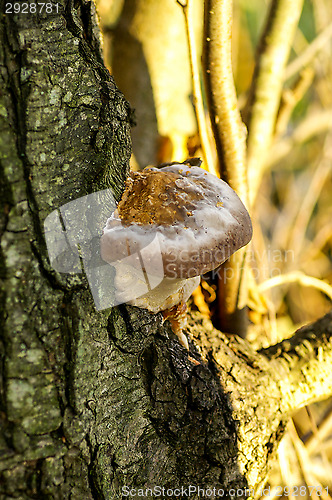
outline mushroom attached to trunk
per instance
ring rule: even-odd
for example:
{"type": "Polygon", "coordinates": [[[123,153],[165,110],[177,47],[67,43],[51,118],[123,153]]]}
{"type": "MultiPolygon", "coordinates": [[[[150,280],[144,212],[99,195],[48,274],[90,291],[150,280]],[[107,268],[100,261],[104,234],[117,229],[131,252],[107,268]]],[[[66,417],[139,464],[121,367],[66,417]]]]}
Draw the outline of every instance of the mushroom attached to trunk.
{"type": "MultiPolygon", "coordinates": [[[[140,172],[131,172],[126,182],[125,190],[116,210],[108,220],[101,239],[101,255],[103,260],[113,265],[116,269],[115,286],[118,302],[127,302],[138,307],[145,308],[154,313],[175,308],[178,313],[199,283],[200,275],[218,267],[237,250],[247,244],[252,236],[252,227],[249,214],[240,199],[228,184],[199,167],[182,164],[173,164],[162,168],[148,168],[140,172]],[[158,283],[157,286],[150,286],[148,292],[125,301],[128,288],[142,276],[142,269],[145,277],[148,272],[148,283],[158,283]],[[132,258],[129,265],[127,257],[139,254],[144,248],[144,259],[132,258]],[[157,241],[158,245],[150,244],[157,241]]],[[[188,348],[187,340],[178,327],[177,333],[182,344],[188,348]]]]}

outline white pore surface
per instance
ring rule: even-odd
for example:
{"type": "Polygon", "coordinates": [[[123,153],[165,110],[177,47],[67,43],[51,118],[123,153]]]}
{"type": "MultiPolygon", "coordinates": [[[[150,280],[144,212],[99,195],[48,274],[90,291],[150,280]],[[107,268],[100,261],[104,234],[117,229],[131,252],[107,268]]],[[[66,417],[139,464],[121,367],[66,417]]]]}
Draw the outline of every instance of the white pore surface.
{"type": "Polygon", "coordinates": [[[117,303],[128,303],[138,307],[147,309],[152,312],[156,313],[168,309],[181,302],[186,302],[192,293],[197,287],[200,281],[200,277],[188,279],[177,279],[165,278],[161,280],[157,278],[154,280],[145,280],[146,276],[142,275],[140,270],[133,267],[122,262],[113,263],[116,270],[115,282],[116,296],[117,303]],[[152,289],[150,287],[151,282],[160,283],[152,289]]]}

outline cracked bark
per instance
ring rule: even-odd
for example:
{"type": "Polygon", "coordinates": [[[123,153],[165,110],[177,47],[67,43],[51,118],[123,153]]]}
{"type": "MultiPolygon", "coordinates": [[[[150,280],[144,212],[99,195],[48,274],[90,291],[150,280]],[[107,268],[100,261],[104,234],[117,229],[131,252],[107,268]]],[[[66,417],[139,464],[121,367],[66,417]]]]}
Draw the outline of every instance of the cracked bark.
{"type": "Polygon", "coordinates": [[[69,2],[65,8],[59,3],[60,16],[48,16],[2,16],[0,21],[1,49],[0,113],[1,127],[0,223],[1,335],[1,431],[0,436],[1,498],[117,499],[123,497],[122,486],[141,488],[160,486],[166,489],[192,485],[224,489],[255,488],[262,484],[290,412],[309,401],[328,396],[332,391],[329,369],[331,359],[331,315],[297,333],[294,339],[256,354],[244,340],[231,340],[214,330],[209,322],[193,315],[189,328],[191,355],[202,362],[199,366],[193,365],[167,324],[162,325],[161,316],[124,306],[100,312],[95,311],[87,283],[82,275],[60,275],[49,266],[43,232],[43,221],[50,212],[65,203],[91,192],[108,187],[119,197],[128,171],[130,148],[130,108],[102,64],[92,3],[69,2]]]}

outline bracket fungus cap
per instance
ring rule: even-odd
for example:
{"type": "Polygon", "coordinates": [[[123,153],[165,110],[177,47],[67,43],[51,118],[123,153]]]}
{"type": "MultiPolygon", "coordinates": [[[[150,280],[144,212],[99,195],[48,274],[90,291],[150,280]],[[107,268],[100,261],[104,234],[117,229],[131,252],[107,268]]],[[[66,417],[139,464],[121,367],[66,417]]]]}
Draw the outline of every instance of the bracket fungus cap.
{"type": "Polygon", "coordinates": [[[149,264],[149,270],[153,269],[156,275],[162,273],[164,277],[182,280],[198,276],[216,268],[226,261],[232,254],[251,240],[252,234],[252,226],[250,216],[238,196],[228,184],[200,167],[183,164],[173,164],[162,168],[148,168],[140,172],[131,172],[126,182],[126,188],[116,210],[108,220],[101,241],[101,254],[104,261],[112,263],[126,255],[133,255],[145,247],[157,236],[163,265],[160,267],[160,258],[151,245],[151,252],[145,257],[149,264]]]}

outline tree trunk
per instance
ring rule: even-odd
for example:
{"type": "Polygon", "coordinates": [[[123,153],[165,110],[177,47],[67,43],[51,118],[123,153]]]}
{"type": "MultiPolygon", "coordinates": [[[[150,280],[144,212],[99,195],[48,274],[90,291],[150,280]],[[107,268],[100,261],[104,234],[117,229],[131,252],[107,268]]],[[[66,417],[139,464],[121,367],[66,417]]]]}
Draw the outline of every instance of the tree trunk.
{"type": "MultiPolygon", "coordinates": [[[[109,499],[141,497],[146,488],[164,488],[164,498],[177,488],[185,498],[190,486],[191,499],[201,498],[197,488],[223,490],[226,497],[250,496],[243,488],[258,489],[265,481],[268,468],[284,429],[287,416],[297,407],[332,393],[332,383],[328,368],[331,361],[331,314],[312,327],[300,330],[292,340],[256,354],[245,340],[231,340],[214,330],[209,322],[194,315],[189,327],[191,356],[201,364],[194,364],[162,317],[127,305],[96,312],[86,279],[79,274],[62,275],[49,266],[42,222],[52,211],[71,200],[109,187],[119,200],[128,169],[130,152],[130,108],[103,65],[93,3],[81,1],[58,4],[59,13],[8,15],[1,16],[1,173],[0,180],[2,209],[0,223],[1,249],[1,344],[2,366],[1,393],[1,498],[109,499]]],[[[81,213],[83,225],[88,213],[81,213]]]]}

